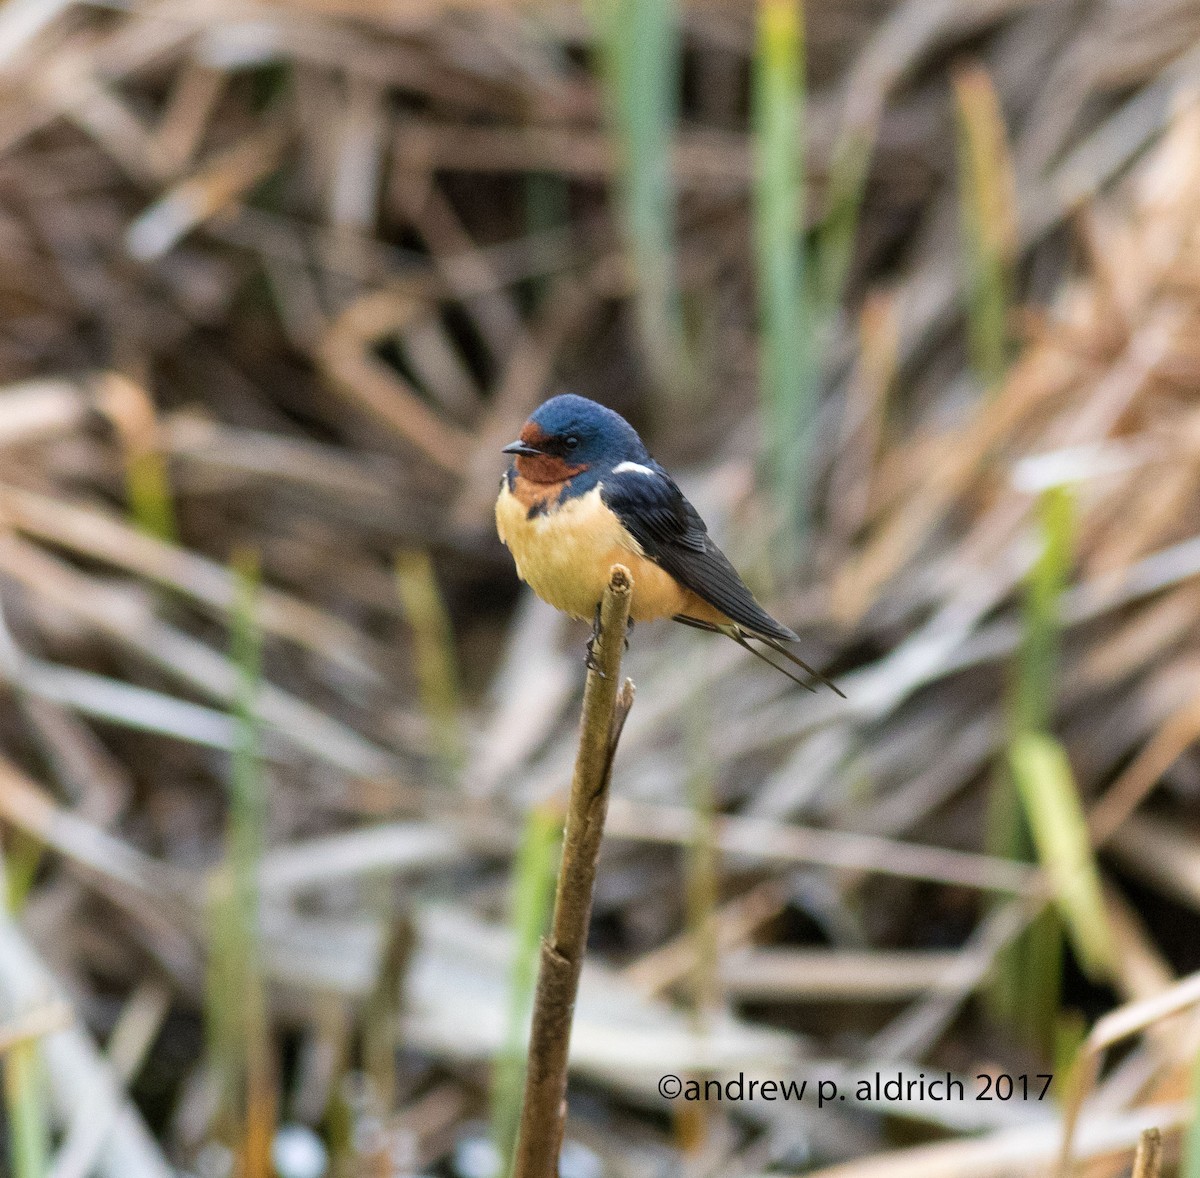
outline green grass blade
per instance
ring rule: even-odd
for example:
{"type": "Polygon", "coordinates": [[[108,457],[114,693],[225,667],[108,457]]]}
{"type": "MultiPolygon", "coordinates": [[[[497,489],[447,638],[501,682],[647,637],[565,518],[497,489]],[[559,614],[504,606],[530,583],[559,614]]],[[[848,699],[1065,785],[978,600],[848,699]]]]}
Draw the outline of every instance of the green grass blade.
{"type": "Polygon", "coordinates": [[[104,377],[100,401],[113,424],[121,452],[129,512],[134,522],[140,529],[157,538],[170,542],[178,538],[167,460],[162,448],[160,426],[152,399],[141,385],[123,374],[113,372],[104,377]]]}
{"type": "Polygon", "coordinates": [[[805,170],[802,134],[805,86],[803,12],[797,0],[760,0],[754,79],[753,107],[756,171],[754,186],[754,224],[760,318],[760,378],[762,386],[764,439],[777,516],[785,534],[799,549],[808,523],[809,481],[808,472],[815,387],[813,321],[805,284],[804,225],[805,170]]]}
{"type": "Polygon", "coordinates": [[[398,551],[395,560],[396,584],[402,606],[413,633],[419,694],[422,709],[430,728],[436,756],[447,784],[456,782],[465,760],[465,745],[460,723],[458,673],[452,625],[439,588],[431,559],[425,550],[398,551]]]}
{"type": "MultiPolygon", "coordinates": [[[[1009,1027],[1023,1027],[1033,1042],[1045,1048],[1050,1046],[1042,1036],[1046,1024],[1043,1011],[1049,1006],[1057,1007],[1060,987],[1058,977],[1032,971],[1032,964],[1045,961],[1049,956],[1042,929],[1032,935],[1031,929],[998,955],[984,999],[991,1016],[999,1023],[1009,1027]]],[[[985,849],[989,855],[1027,862],[1032,856],[1031,839],[1024,820],[1016,786],[1006,764],[1002,762],[994,767],[987,803],[985,819],[985,849]]]]}
{"type": "Polygon", "coordinates": [[[1063,922],[1057,907],[1047,907],[1033,920],[1024,934],[1015,944],[1014,966],[1018,969],[1013,1025],[1024,1034],[1026,1041],[1037,1046],[1046,1058],[1053,1059],[1060,1025],[1063,1018],[1063,970],[1066,952],[1063,922]]]}
{"type": "Polygon", "coordinates": [[[1193,1114],[1184,1136],[1183,1154],[1179,1170],[1179,1178],[1200,1178],[1200,1053],[1193,1063],[1191,1074],[1191,1098],[1193,1114]]]}
{"type": "Polygon", "coordinates": [[[234,707],[235,732],[231,767],[226,859],[215,880],[212,907],[212,943],[207,990],[207,1027],[211,1063],[220,1078],[221,1104],[215,1128],[240,1158],[238,1171],[250,1178],[266,1178],[270,1173],[270,1148],[276,1122],[276,1099],[267,1002],[260,947],[258,875],[266,837],[266,787],[260,752],[257,700],[261,684],[261,639],[255,616],[259,577],[256,561],[244,555],[235,562],[239,590],[232,614],[231,658],[238,670],[234,707]]]}
{"type": "Polygon", "coordinates": [[[231,774],[230,850],[241,898],[245,901],[246,927],[252,930],[258,926],[249,905],[257,902],[257,866],[265,845],[266,791],[259,748],[259,727],[257,715],[257,699],[261,684],[261,639],[256,619],[259,576],[254,557],[242,555],[236,563],[238,590],[234,605],[230,656],[238,672],[234,709],[235,727],[231,774]]]}
{"type": "Polygon", "coordinates": [[[126,485],[132,519],[141,530],[159,539],[170,542],[178,539],[166,460],[159,450],[127,455],[126,485]]]}
{"type": "Polygon", "coordinates": [[[1116,964],[1116,945],[1103,899],[1098,869],[1092,851],[1087,824],[1065,749],[1054,738],[1039,734],[1025,734],[1015,741],[1010,752],[1010,763],[1041,863],[1051,879],[1056,901],[1082,969],[1093,979],[1100,981],[1113,977],[1116,964]]]}
{"type": "Polygon", "coordinates": [[[1052,719],[1060,630],[1059,602],[1067,585],[1073,559],[1075,526],[1074,493],[1066,486],[1056,486],[1045,491],[1039,500],[1037,512],[1042,545],[1041,552],[1026,581],[1023,617],[1023,630],[1010,702],[1009,717],[1010,732],[1013,736],[1048,729],[1052,719]]]}
{"type": "Polygon", "coordinates": [[[620,217],[637,279],[638,293],[636,304],[639,326],[651,377],[664,392],[678,396],[691,385],[682,324],[675,255],[674,183],[672,173],[672,141],[678,117],[680,85],[680,32],[677,0],[596,0],[593,7],[602,47],[602,69],[610,121],[614,130],[621,164],[618,195],[620,217]]]}
{"type": "Polygon", "coordinates": [[[972,366],[984,386],[991,388],[1002,379],[1010,359],[1009,309],[1012,301],[1017,244],[1015,186],[1006,128],[996,90],[988,74],[980,66],[960,69],[954,79],[957,118],[960,213],[967,268],[969,345],[972,366]]]}
{"type": "Polygon", "coordinates": [[[44,845],[25,832],[13,829],[8,836],[8,846],[6,859],[5,894],[8,910],[18,913],[23,907],[31,891],[44,858],[44,845]]]}
{"type": "Polygon", "coordinates": [[[491,1128],[493,1144],[508,1173],[515,1146],[521,1112],[526,1058],[525,1045],[526,1029],[533,1004],[541,940],[549,922],[554,896],[555,874],[563,818],[559,808],[544,804],[530,810],[514,868],[513,881],[512,925],[514,932],[514,950],[508,982],[508,1012],[505,1042],[493,1068],[491,1099],[491,1128]]]}
{"type": "MultiPolygon", "coordinates": [[[[1052,723],[1060,628],[1059,603],[1069,577],[1074,546],[1075,516],[1073,492],[1068,488],[1060,486],[1048,489],[1038,501],[1037,518],[1042,550],[1027,576],[1024,589],[1021,639],[1009,684],[1007,712],[1008,738],[1010,743],[1022,734],[1047,731],[1052,723]]],[[[992,854],[1013,858],[1027,858],[1032,849],[1012,784],[1002,769],[989,803],[987,850],[992,854]]]]}
{"type": "MultiPolygon", "coordinates": [[[[38,1041],[30,1040],[14,1044],[2,1057],[7,1146],[12,1178],[42,1178],[49,1170],[50,1136],[50,1115],[43,1068],[38,1041]]],[[[14,900],[14,888],[10,882],[11,866],[0,856],[0,880],[4,885],[0,902],[6,913],[15,912],[24,900],[24,893],[14,900]]]]}
{"type": "Polygon", "coordinates": [[[827,326],[835,314],[843,298],[853,256],[859,220],[874,148],[876,128],[851,127],[843,131],[835,142],[829,168],[826,210],[816,234],[812,254],[812,297],[819,319],[827,326]]]}
{"type": "MultiPolygon", "coordinates": [[[[37,1039],[13,1044],[0,1058],[0,1068],[3,1072],[3,1090],[6,1121],[7,1152],[12,1178],[41,1178],[49,1172],[50,1136],[50,1112],[42,1058],[37,1039]]],[[[6,915],[15,913],[24,899],[23,893],[14,903],[10,865],[0,853],[0,907],[6,915]]]]}
{"type": "Polygon", "coordinates": [[[360,1021],[363,1069],[370,1082],[371,1090],[381,1115],[387,1116],[393,1114],[396,1098],[396,1054],[399,1044],[401,997],[404,992],[404,980],[412,949],[412,931],[407,921],[395,917],[384,886],[380,886],[374,905],[382,920],[390,920],[390,930],[383,958],[373,987],[364,1004],[360,1021]]]}
{"type": "MultiPolygon", "coordinates": [[[[1022,615],[1022,635],[1009,683],[1007,715],[1009,751],[1023,735],[1048,731],[1052,723],[1061,624],[1059,602],[1068,582],[1074,550],[1075,516],[1073,492],[1062,486],[1047,489],[1037,504],[1037,522],[1042,548],[1025,581],[1022,615]]],[[[1061,995],[1062,932],[1056,915],[1051,912],[1034,923],[1026,934],[1000,956],[988,1000],[995,1015],[1004,1022],[1024,1027],[1031,1041],[1048,1052],[1052,1047],[1061,995]]],[[[1008,764],[997,766],[988,805],[986,845],[989,854],[1020,860],[1032,859],[1034,847],[1028,822],[1008,764]]]]}
{"type": "Polygon", "coordinates": [[[1081,1058],[1081,1054],[1090,1029],[1089,1021],[1079,1009],[1065,1009],[1060,1014],[1054,1025],[1052,1061],[1054,1075],[1068,1077],[1072,1069],[1081,1058]]]}
{"type": "MultiPolygon", "coordinates": [[[[536,237],[554,230],[560,230],[570,223],[570,192],[564,177],[544,172],[531,172],[524,177],[523,188],[525,216],[525,230],[528,235],[536,237]]],[[[530,301],[532,308],[540,305],[551,285],[547,277],[542,275],[529,280],[530,301]]]]}
{"type": "Polygon", "coordinates": [[[8,1145],[8,1149],[13,1178],[42,1178],[49,1172],[50,1133],[49,1113],[42,1062],[37,1042],[32,1040],[13,1045],[4,1057],[3,1063],[8,1145]]]}

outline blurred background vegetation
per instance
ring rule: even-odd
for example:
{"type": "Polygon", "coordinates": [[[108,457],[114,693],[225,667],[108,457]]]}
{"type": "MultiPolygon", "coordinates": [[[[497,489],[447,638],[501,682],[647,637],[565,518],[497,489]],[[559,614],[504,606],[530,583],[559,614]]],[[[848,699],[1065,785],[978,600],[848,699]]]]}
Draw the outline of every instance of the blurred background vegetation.
{"type": "Polygon", "coordinates": [[[1200,1138],[1190,1140],[1200,1001],[1200,688],[1200,6],[1190,0],[842,0],[804,10],[795,0],[528,0],[294,0],[290,3],[8,0],[0,7],[0,791],[0,1020],[5,1171],[19,1178],[501,1176],[516,1120],[537,941],[547,916],[587,635],[522,590],[490,523],[503,446],[544,397],[570,388],[627,414],[758,591],[849,696],[809,695],[725,643],[664,626],[638,628],[626,665],[640,690],[621,747],[577,1024],[564,1175],[995,1175],[1049,1168],[1073,1118],[1072,1151],[1092,1175],[1122,1173],[1143,1127],[1163,1127],[1169,1164],[1200,1176],[1200,1138]],[[853,1080],[881,1075],[1055,1075],[1046,1099],[938,1102],[669,1104],[656,1093],[660,1075],[853,1080]]]}

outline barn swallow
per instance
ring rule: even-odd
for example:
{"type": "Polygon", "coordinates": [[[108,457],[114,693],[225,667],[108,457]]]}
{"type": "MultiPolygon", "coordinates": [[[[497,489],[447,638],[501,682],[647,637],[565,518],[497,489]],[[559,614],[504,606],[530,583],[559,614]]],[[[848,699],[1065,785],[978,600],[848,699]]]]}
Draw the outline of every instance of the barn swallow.
{"type": "Polygon", "coordinates": [[[514,460],[502,479],[496,507],[497,531],[513,555],[519,576],[546,602],[577,619],[594,618],[615,562],[629,567],[634,585],[630,621],[670,618],[687,625],[727,636],[803,686],[811,686],[749,644],[756,639],[841,695],[840,690],[784,646],[799,637],[769,615],[760,605],[708,533],[704,521],[667,472],[649,454],[636,431],[618,413],[582,397],[566,393],[544,402],[525,423],[518,440],[502,448],[514,460]]]}

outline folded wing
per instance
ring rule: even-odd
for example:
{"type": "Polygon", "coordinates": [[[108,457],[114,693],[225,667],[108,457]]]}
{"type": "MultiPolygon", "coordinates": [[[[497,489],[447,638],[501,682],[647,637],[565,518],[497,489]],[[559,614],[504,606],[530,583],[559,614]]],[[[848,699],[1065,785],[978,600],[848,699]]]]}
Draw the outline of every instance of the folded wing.
{"type": "Polygon", "coordinates": [[[668,474],[655,464],[648,463],[607,476],[601,484],[601,497],[648,556],[679,582],[753,636],[793,642],[798,636],[773,619],[758,603],[735,569],[711,538],[702,519],[668,474]]]}

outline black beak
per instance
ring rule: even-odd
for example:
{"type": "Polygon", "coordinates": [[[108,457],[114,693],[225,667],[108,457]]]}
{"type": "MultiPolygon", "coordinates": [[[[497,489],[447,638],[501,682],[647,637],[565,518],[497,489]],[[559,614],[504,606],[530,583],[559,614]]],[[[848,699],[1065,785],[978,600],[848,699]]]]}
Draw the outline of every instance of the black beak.
{"type": "Polygon", "coordinates": [[[541,455],[543,452],[534,447],[529,445],[522,441],[518,440],[503,447],[502,452],[504,453],[530,457],[541,455]]]}

